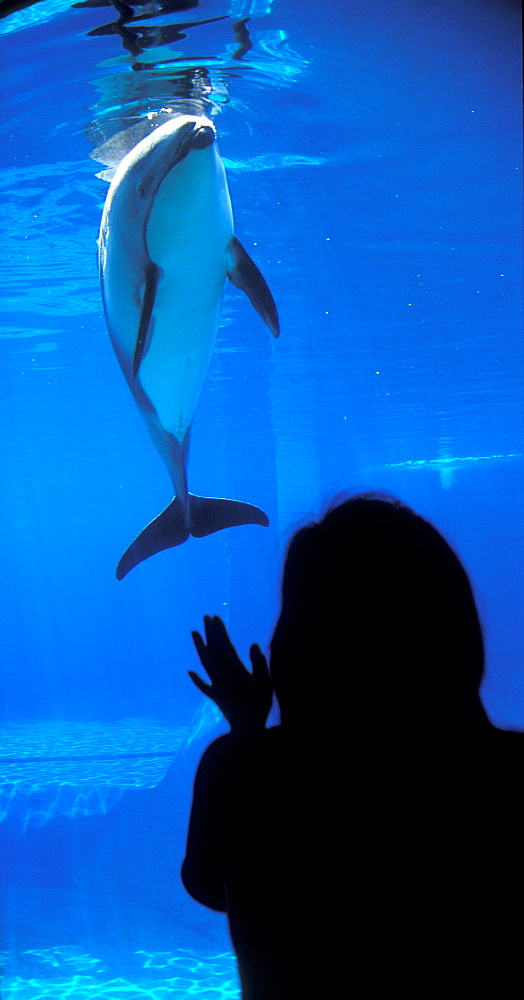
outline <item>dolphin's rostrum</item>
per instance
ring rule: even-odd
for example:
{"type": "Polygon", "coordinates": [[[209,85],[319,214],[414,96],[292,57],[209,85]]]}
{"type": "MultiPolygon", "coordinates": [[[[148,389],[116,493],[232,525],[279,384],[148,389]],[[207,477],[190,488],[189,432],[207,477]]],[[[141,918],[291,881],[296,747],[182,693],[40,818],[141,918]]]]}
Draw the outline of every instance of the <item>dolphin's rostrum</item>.
{"type": "Polygon", "coordinates": [[[103,303],[108,328],[116,356],[154,443],[171,475],[175,496],[170,505],[139,534],[117,564],[117,578],[122,579],[135,565],[157,552],[184,542],[190,534],[198,538],[224,528],[242,524],[269,524],[266,514],[255,506],[233,500],[192,496],[187,490],[187,468],[190,427],[215,340],[224,285],[227,277],[245,293],[274,336],[280,334],[276,306],[263,276],[234,235],[231,205],[224,169],[216,146],[214,125],[205,117],[176,115],[146,136],[127,154],[117,168],[105,202],[99,240],[99,262],[103,303]]]}

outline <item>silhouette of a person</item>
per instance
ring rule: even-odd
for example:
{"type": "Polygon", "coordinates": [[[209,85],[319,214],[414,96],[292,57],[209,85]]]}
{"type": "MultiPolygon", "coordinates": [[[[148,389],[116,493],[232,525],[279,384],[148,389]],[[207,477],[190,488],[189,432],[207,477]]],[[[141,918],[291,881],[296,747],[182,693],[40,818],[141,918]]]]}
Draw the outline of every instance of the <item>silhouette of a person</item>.
{"type": "Polygon", "coordinates": [[[425,997],[453,982],[458,990],[474,988],[480,968],[479,942],[487,935],[493,948],[500,939],[508,898],[491,852],[501,854],[503,840],[511,858],[508,767],[518,734],[499,733],[489,722],[479,697],[484,661],[482,632],[469,580],[455,553],[434,527],[398,501],[366,494],[336,506],[320,521],[297,531],[288,549],[283,576],[281,613],[271,642],[270,674],[259,646],[251,647],[252,674],[240,662],[220,618],[205,618],[205,639],[193,632],[196,648],[212,684],[190,672],[195,684],[218,704],[231,725],[231,733],[216,740],[204,753],[197,772],[182,879],[188,892],[205,906],[227,913],[244,1000],[347,996],[374,997],[401,987],[404,996],[425,997]],[[279,704],[281,724],[265,730],[273,686],[279,704]]]}

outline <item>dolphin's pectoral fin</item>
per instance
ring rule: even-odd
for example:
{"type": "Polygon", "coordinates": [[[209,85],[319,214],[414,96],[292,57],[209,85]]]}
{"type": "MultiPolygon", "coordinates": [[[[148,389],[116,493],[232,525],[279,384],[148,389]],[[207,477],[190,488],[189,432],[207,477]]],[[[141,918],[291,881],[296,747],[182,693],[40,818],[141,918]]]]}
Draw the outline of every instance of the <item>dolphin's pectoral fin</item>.
{"type": "Polygon", "coordinates": [[[121,580],[126,574],[140,562],[161,551],[181,544],[188,538],[189,534],[187,511],[183,503],[176,496],[171,503],[152,521],[148,524],[132,543],[119,561],[116,572],[117,579],[121,580]]]}
{"type": "Polygon", "coordinates": [[[151,261],[145,268],[145,283],[138,330],[133,360],[132,373],[133,379],[136,378],[145,349],[152,316],[160,272],[160,268],[151,261]]]}
{"type": "Polygon", "coordinates": [[[266,514],[260,508],[244,502],[226,499],[195,496],[189,494],[189,510],[190,532],[193,537],[203,537],[222,529],[247,524],[258,524],[262,526],[268,526],[269,520],[266,514]]]}
{"type": "Polygon", "coordinates": [[[255,309],[274,336],[278,338],[280,331],[278,313],[272,294],[263,276],[256,265],[247,253],[237,238],[233,236],[228,245],[228,277],[235,286],[245,292],[255,309]]]}

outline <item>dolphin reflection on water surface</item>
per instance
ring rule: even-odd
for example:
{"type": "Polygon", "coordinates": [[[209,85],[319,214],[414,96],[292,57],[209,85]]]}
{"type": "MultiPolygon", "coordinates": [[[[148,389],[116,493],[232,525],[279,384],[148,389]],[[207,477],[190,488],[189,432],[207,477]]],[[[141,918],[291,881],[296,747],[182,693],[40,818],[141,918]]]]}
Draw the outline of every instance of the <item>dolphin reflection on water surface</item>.
{"type": "Polygon", "coordinates": [[[273,297],[261,273],[234,235],[232,211],[224,168],[217,149],[215,129],[210,120],[203,116],[175,115],[143,138],[119,163],[106,198],[99,237],[99,264],[104,312],[114,351],[153,441],[170,474],[175,495],[167,508],[145,527],[122,556],[116,571],[120,580],[137,564],[159,551],[183,543],[190,535],[201,537],[221,529],[242,524],[268,525],[267,515],[257,507],[234,500],[200,497],[187,492],[187,464],[191,423],[215,341],[226,278],[245,292],[274,337],[279,335],[279,321],[273,297]]]}

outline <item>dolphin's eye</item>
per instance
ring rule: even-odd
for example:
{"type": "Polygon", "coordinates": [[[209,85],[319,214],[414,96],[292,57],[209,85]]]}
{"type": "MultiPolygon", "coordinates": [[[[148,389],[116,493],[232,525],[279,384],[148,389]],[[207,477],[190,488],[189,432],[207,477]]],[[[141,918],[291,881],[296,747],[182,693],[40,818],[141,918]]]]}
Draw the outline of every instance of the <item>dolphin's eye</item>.
{"type": "Polygon", "coordinates": [[[139,198],[145,198],[145,195],[146,197],[148,191],[148,187],[147,182],[143,181],[138,185],[137,192],[139,198]]]}

